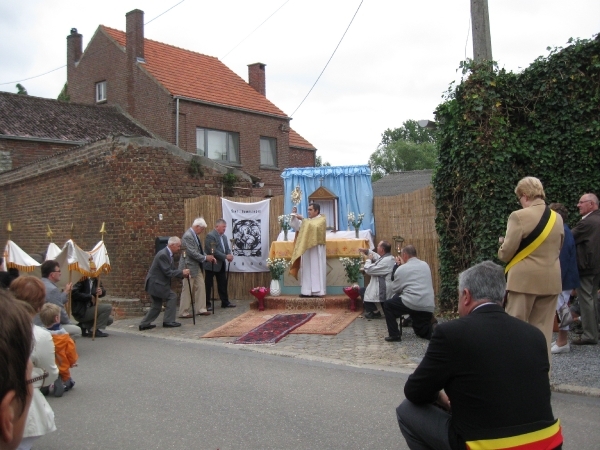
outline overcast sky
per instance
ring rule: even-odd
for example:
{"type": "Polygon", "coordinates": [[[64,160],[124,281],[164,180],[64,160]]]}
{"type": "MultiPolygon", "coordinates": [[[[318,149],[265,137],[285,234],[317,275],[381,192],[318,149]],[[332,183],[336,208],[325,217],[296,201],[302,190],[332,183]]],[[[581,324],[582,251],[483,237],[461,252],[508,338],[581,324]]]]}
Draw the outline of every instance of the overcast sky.
{"type": "MultiPolygon", "coordinates": [[[[34,96],[56,98],[66,80],[66,37],[73,26],[82,34],[85,48],[99,24],[125,31],[125,13],[137,8],[145,11],[145,37],[219,58],[246,81],[248,63],[261,62],[266,64],[266,96],[289,116],[296,110],[326,64],[360,4],[361,0],[186,0],[177,6],[180,0],[105,0],[101,2],[66,0],[0,0],[0,90],[16,92],[15,84],[19,82],[34,96]],[[265,24],[259,25],[281,7],[265,24]],[[174,5],[170,11],[148,23],[174,5]],[[58,68],[47,75],[31,78],[58,68]]],[[[461,60],[472,57],[472,43],[469,0],[431,0],[424,2],[397,0],[364,0],[342,43],[311,94],[293,116],[292,127],[316,147],[320,156],[333,165],[364,164],[375,150],[385,129],[398,127],[407,119],[432,119],[434,111],[451,81],[461,78],[457,69],[461,60]]],[[[538,57],[548,55],[546,47],[564,46],[570,37],[591,38],[600,31],[600,0],[488,0],[493,58],[506,70],[519,71],[538,57]]]]}

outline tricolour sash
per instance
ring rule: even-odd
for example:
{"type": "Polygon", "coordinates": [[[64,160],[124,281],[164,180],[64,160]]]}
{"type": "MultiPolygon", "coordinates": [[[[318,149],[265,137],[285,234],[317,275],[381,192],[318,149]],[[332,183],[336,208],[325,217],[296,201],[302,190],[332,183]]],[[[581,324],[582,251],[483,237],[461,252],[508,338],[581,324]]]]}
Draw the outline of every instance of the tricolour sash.
{"type": "Polygon", "coordinates": [[[541,245],[550,233],[556,221],[556,213],[549,208],[547,206],[539,222],[531,233],[527,237],[523,239],[515,255],[507,265],[505,268],[505,274],[516,264],[525,258],[541,245]]]}

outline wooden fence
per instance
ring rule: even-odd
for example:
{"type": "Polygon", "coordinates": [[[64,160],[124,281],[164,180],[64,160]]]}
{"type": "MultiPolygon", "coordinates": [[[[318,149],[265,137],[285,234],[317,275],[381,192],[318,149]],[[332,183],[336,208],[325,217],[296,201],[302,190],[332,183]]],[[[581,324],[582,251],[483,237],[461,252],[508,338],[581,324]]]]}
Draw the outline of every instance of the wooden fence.
{"type": "Polygon", "coordinates": [[[386,240],[390,242],[394,248],[393,236],[403,236],[405,245],[412,244],[416,248],[418,257],[429,264],[432,272],[434,289],[436,296],[439,291],[439,279],[438,238],[435,228],[435,207],[433,199],[433,188],[430,186],[414,192],[395,196],[383,197],[375,197],[374,202],[374,211],[377,241],[386,240]]]}
{"type": "MultiPolygon", "coordinates": [[[[374,201],[374,211],[377,236],[375,241],[388,240],[394,248],[393,236],[401,236],[405,239],[404,244],[413,244],[417,250],[418,257],[430,265],[433,277],[434,289],[437,295],[439,287],[438,237],[435,231],[435,207],[433,203],[432,188],[428,187],[415,192],[391,197],[376,197],[374,201]]],[[[221,199],[217,196],[202,196],[184,201],[186,230],[195,218],[201,216],[205,219],[208,225],[208,232],[212,229],[217,219],[222,218],[221,199]]],[[[254,299],[249,293],[250,288],[258,286],[270,286],[270,272],[246,273],[235,273],[231,272],[229,278],[229,298],[234,299],[254,299]]],[[[269,239],[275,240],[280,231],[277,217],[283,213],[283,196],[271,197],[269,239]]],[[[264,197],[226,197],[231,201],[249,203],[261,201],[264,197]]]]}

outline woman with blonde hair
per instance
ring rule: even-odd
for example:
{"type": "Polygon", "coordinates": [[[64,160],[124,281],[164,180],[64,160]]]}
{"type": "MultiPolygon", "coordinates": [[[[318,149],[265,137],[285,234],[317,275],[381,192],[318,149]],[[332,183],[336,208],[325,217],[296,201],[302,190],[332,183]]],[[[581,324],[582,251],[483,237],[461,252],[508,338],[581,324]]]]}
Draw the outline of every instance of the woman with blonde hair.
{"type": "MultiPolygon", "coordinates": [[[[54,419],[54,413],[40,389],[58,377],[58,369],[55,362],[55,349],[51,334],[40,326],[33,325],[34,346],[30,358],[33,365],[32,377],[46,376],[33,385],[34,389],[33,398],[28,414],[25,429],[19,450],[29,450],[37,438],[56,430],[54,419]]],[[[12,281],[9,288],[15,298],[28,305],[32,319],[41,309],[45,302],[45,287],[41,280],[32,276],[21,276],[12,281]]]]}
{"type": "Polygon", "coordinates": [[[505,236],[500,238],[501,247],[498,252],[498,258],[507,263],[505,270],[507,274],[507,299],[505,307],[508,313],[533,325],[542,331],[546,339],[550,358],[550,348],[554,318],[558,295],[562,292],[561,275],[559,256],[564,237],[563,219],[545,204],[545,193],[541,181],[534,177],[525,177],[519,181],[515,189],[515,193],[522,208],[509,215],[505,236]]]}

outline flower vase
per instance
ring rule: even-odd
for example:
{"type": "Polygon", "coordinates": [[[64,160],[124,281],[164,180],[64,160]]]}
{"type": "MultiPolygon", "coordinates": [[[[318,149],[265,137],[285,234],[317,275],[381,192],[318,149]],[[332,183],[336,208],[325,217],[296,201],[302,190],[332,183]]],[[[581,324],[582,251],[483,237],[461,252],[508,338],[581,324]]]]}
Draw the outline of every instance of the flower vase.
{"type": "Polygon", "coordinates": [[[355,229],[355,238],[358,239],[359,239],[359,229],[357,226],[355,229]]]}
{"type": "Polygon", "coordinates": [[[343,288],[343,292],[350,298],[350,310],[352,311],[356,311],[356,300],[357,300],[360,293],[359,290],[357,286],[349,286],[343,288]]]}
{"type": "Polygon", "coordinates": [[[279,280],[277,279],[272,279],[270,285],[270,295],[273,296],[278,296],[281,294],[281,290],[279,280]]]}
{"type": "Polygon", "coordinates": [[[267,294],[269,294],[269,289],[262,287],[258,288],[253,288],[250,292],[258,301],[258,310],[260,311],[264,311],[265,307],[264,306],[264,299],[267,294]]]}
{"type": "Polygon", "coordinates": [[[286,228],[284,231],[283,229],[284,235],[284,241],[288,241],[288,231],[286,228]]]}

